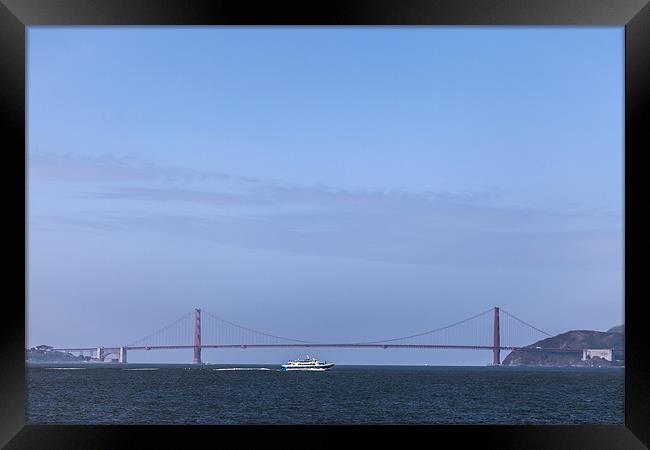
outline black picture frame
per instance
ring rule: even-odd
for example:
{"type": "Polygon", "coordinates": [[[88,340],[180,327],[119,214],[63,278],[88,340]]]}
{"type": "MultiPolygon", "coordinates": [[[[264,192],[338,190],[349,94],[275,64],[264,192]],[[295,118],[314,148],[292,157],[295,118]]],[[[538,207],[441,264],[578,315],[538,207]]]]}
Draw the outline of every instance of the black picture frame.
{"type": "Polygon", "coordinates": [[[644,294],[643,247],[639,244],[647,221],[643,218],[641,158],[648,148],[650,91],[650,6],[646,0],[400,0],[335,0],[311,2],[278,0],[266,2],[222,0],[0,0],[0,99],[3,129],[4,184],[9,210],[5,216],[6,240],[11,243],[11,260],[4,270],[5,289],[0,352],[0,444],[10,448],[145,448],[157,443],[164,446],[189,446],[198,438],[220,445],[230,437],[236,437],[244,447],[250,446],[250,437],[261,437],[271,443],[290,434],[300,434],[299,439],[317,436],[319,440],[330,440],[332,431],[353,430],[368,440],[365,445],[384,442],[389,435],[398,432],[415,444],[416,436],[434,444],[450,438],[455,448],[467,443],[489,448],[585,448],[632,449],[650,446],[650,418],[649,343],[644,322],[648,318],[647,298],[644,294]],[[25,57],[26,27],[36,25],[589,25],[625,26],[625,317],[626,327],[625,426],[451,426],[349,427],[337,426],[263,427],[247,427],[213,426],[25,426],[25,392],[26,210],[25,57]]]}

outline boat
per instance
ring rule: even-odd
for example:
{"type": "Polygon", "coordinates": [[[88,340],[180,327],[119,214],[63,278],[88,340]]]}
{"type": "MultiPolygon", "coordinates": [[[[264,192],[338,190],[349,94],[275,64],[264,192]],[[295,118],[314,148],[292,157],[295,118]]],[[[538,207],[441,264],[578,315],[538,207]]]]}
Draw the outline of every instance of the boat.
{"type": "Polygon", "coordinates": [[[326,361],[320,361],[314,358],[310,358],[308,354],[306,359],[301,359],[291,360],[281,366],[283,368],[280,370],[291,371],[324,371],[329,369],[334,366],[334,363],[329,363],[326,361]]]}

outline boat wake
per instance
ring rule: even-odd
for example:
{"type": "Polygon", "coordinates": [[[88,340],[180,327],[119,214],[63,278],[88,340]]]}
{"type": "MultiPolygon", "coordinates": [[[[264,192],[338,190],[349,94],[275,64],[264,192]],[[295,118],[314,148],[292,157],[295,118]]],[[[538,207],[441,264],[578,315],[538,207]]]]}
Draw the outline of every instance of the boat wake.
{"type": "Polygon", "coordinates": [[[216,368],[211,370],[220,371],[267,371],[276,370],[278,369],[262,368],[216,368]]]}
{"type": "Polygon", "coordinates": [[[44,368],[47,370],[84,370],[87,368],[69,367],[64,367],[58,368],[60,367],[56,367],[54,368],[44,368]]]}
{"type": "Polygon", "coordinates": [[[122,370],[135,371],[151,371],[160,370],[157,368],[131,368],[129,369],[124,369],[122,370]]]}

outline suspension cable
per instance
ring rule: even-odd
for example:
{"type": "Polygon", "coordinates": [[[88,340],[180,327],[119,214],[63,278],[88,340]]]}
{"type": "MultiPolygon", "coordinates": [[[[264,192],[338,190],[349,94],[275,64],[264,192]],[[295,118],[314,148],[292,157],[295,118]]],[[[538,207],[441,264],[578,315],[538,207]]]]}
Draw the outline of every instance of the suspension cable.
{"type": "Polygon", "coordinates": [[[126,345],[126,347],[134,346],[134,345],[146,340],[168,329],[191,316],[195,311],[191,311],[181,317],[175,321],[171,323],[140,339],[134,341],[126,345]]]}
{"type": "Polygon", "coordinates": [[[550,337],[554,336],[553,335],[542,330],[520,319],[504,310],[504,309],[500,308],[500,311],[503,312],[510,317],[531,328],[537,331],[550,337]]]}
{"type": "Polygon", "coordinates": [[[493,311],[493,307],[483,312],[455,323],[439,328],[416,334],[408,336],[384,340],[367,342],[361,342],[357,344],[370,344],[383,343],[412,338],[434,333],[440,331],[456,326],[474,319],[493,311]]]}
{"type": "Polygon", "coordinates": [[[212,314],[204,310],[202,310],[205,314],[215,319],[228,324],[237,328],[249,331],[269,337],[290,341],[302,343],[311,343],[308,341],[300,340],[278,336],[266,333],[253,329],[239,325],[234,323],[212,314]]]}

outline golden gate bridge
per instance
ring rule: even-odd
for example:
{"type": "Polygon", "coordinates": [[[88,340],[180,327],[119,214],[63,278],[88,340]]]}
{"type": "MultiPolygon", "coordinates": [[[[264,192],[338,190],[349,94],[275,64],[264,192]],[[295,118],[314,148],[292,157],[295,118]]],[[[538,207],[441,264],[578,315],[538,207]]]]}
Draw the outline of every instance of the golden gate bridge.
{"type": "Polygon", "coordinates": [[[194,354],[193,362],[201,365],[201,349],[250,348],[369,348],[486,350],[493,351],[493,365],[501,364],[500,351],[505,350],[556,352],[577,352],[573,349],[528,347],[531,343],[552,335],[518,318],[499,307],[494,307],[478,314],[438,328],[410,335],[380,340],[357,342],[315,342],[274,335],[236,324],[199,308],[194,309],[167,325],[143,337],[125,345],[107,347],[106,346],[57,348],[53,350],[71,352],[91,352],[96,360],[103,361],[110,355],[114,355],[119,362],[126,363],[128,351],[142,351],[181,349],[192,349],[194,354]]]}

